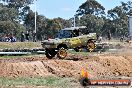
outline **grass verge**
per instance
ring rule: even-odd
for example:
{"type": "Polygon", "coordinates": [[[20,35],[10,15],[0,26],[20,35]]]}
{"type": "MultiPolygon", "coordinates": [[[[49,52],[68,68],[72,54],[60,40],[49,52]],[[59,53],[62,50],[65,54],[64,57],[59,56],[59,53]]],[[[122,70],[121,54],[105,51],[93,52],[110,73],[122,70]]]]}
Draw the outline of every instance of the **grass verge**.
{"type": "Polygon", "coordinates": [[[74,79],[70,78],[65,78],[51,77],[42,77],[28,78],[22,78],[24,77],[20,78],[21,77],[15,78],[10,78],[0,77],[0,86],[3,87],[11,87],[15,86],[13,87],[20,86],[46,86],[51,88],[51,87],[56,88],[60,87],[58,88],[63,88],[69,85],[71,85],[71,81],[74,79]]]}
{"type": "Polygon", "coordinates": [[[0,49],[20,49],[29,48],[27,49],[38,48],[36,47],[40,48],[41,46],[42,45],[38,42],[12,42],[14,43],[8,42],[0,42],[0,49]]]}

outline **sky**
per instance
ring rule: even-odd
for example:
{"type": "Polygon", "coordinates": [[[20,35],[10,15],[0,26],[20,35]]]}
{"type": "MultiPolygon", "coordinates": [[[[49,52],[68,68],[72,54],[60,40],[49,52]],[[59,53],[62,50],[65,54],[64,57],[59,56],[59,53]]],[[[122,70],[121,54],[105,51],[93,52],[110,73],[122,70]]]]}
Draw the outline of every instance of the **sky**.
{"type": "MultiPolygon", "coordinates": [[[[82,3],[83,3],[87,0],[37,0],[36,3],[36,9],[39,15],[44,15],[46,17],[51,19],[59,17],[66,19],[68,19],[74,16],[76,12],[76,11],[82,3]]],[[[130,0],[96,0],[97,1],[101,4],[106,8],[106,11],[113,8],[118,5],[120,5],[120,2],[122,1],[126,2],[130,0]]],[[[31,5],[31,9],[34,11],[35,11],[35,5],[33,5],[35,4],[31,5]]]]}

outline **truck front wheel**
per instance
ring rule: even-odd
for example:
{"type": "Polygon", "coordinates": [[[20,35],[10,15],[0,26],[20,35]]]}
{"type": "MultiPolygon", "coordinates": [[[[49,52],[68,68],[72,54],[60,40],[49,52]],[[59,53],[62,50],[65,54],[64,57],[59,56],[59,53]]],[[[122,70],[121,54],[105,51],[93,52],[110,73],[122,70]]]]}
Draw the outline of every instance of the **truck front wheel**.
{"type": "Polygon", "coordinates": [[[47,58],[52,59],[54,57],[55,57],[56,54],[55,49],[46,49],[45,54],[47,58]]]}

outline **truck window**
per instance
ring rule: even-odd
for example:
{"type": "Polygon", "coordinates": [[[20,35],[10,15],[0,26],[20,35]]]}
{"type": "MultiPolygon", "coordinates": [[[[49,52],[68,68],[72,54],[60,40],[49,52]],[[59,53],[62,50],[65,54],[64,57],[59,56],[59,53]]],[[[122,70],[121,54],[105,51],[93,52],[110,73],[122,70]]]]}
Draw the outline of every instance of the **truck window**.
{"type": "Polygon", "coordinates": [[[69,30],[60,30],[57,34],[56,38],[62,39],[63,38],[71,38],[71,31],[69,30]]]}

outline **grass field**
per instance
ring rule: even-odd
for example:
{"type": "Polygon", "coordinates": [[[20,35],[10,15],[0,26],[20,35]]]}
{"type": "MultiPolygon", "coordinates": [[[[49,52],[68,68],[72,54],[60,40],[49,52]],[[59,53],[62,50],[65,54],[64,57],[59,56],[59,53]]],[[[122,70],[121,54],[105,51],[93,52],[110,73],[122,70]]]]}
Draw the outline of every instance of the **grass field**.
{"type": "Polygon", "coordinates": [[[0,86],[3,87],[10,87],[25,86],[44,86],[46,88],[50,87],[51,88],[59,88],[57,87],[61,88],[65,88],[63,87],[69,86],[68,88],[70,88],[70,86],[71,84],[70,84],[73,79],[69,78],[64,78],[50,77],[44,77],[46,78],[43,77],[39,78],[41,77],[29,78],[19,78],[21,77],[17,78],[7,78],[1,77],[0,80],[0,86]]]}
{"type": "MultiPolygon", "coordinates": [[[[30,49],[35,48],[42,48],[41,43],[39,42],[12,42],[14,43],[8,42],[0,42],[0,49],[22,49],[26,48],[30,49]]],[[[114,44],[121,43],[119,40],[114,40],[114,39],[110,41],[106,40],[108,41],[105,40],[102,42],[114,44]]]]}
{"type": "Polygon", "coordinates": [[[8,42],[0,42],[0,49],[22,49],[26,48],[30,49],[35,48],[41,48],[41,44],[38,42],[16,42],[12,43],[8,42]]]}

